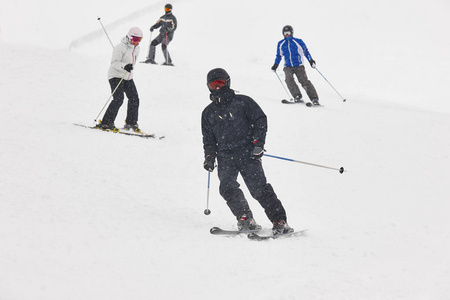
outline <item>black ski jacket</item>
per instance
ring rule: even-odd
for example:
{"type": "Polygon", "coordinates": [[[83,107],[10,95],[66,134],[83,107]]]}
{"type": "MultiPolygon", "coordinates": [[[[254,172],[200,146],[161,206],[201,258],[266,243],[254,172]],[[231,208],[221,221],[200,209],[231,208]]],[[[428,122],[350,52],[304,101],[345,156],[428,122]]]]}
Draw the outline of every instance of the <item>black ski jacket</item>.
{"type": "Polygon", "coordinates": [[[165,36],[167,32],[169,39],[173,39],[174,32],[177,28],[177,20],[175,16],[170,12],[160,17],[160,19],[151,27],[154,29],[160,28],[160,34],[164,36],[165,36]]]}
{"type": "Polygon", "coordinates": [[[213,102],[203,110],[201,122],[205,157],[209,155],[215,158],[218,153],[225,151],[234,151],[244,149],[253,149],[255,140],[260,146],[264,146],[267,129],[267,117],[257,103],[250,97],[243,95],[236,95],[233,89],[229,89],[224,93],[217,95],[211,94],[210,98],[213,102]]]}

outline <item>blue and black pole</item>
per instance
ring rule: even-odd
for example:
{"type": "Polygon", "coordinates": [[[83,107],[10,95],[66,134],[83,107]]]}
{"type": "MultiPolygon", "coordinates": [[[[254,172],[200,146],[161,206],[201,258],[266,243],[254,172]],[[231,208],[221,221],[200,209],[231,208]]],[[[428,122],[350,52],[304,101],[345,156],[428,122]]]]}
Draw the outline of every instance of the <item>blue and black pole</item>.
{"type": "Polygon", "coordinates": [[[266,154],[263,155],[265,156],[275,158],[292,162],[300,163],[313,166],[330,169],[332,170],[336,170],[340,173],[346,172],[343,167],[337,168],[330,167],[316,164],[305,162],[283,157],[266,154]]]}

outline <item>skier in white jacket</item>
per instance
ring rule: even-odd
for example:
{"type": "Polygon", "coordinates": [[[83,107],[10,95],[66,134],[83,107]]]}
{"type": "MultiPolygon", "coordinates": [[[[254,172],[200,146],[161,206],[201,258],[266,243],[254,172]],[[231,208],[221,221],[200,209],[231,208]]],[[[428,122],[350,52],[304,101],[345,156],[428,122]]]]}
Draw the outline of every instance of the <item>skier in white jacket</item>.
{"type": "Polygon", "coordinates": [[[138,120],[139,98],[137,90],[133,80],[133,68],[137,61],[140,50],[139,44],[143,37],[143,33],[141,29],[137,27],[131,27],[128,33],[114,49],[112,54],[111,63],[108,73],[108,77],[113,95],[113,99],[107,109],[102,120],[97,126],[101,129],[117,131],[114,123],[119,110],[124,100],[124,94],[126,94],[128,101],[127,116],[125,122],[125,129],[131,129],[136,132],[140,132],[137,122],[138,120]]]}

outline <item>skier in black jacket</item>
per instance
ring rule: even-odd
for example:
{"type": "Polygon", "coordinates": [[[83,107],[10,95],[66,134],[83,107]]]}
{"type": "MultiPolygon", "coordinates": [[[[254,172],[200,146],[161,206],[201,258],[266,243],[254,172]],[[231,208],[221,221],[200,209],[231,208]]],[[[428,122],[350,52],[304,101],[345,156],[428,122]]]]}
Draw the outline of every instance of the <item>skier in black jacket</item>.
{"type": "Polygon", "coordinates": [[[256,230],[262,228],[255,221],[251,210],[237,180],[239,172],[251,194],[261,205],[265,210],[266,215],[273,224],[273,234],[280,234],[294,231],[288,226],[286,213],[281,202],[277,197],[271,185],[267,183],[261,161],[263,154],[267,128],[267,118],[263,111],[253,99],[244,95],[237,95],[230,87],[230,77],[224,69],[217,68],[210,71],[207,76],[207,84],[211,93],[209,98],[213,101],[204,109],[201,119],[205,160],[204,167],[207,171],[213,172],[215,165],[215,159],[217,158],[218,175],[220,182],[220,194],[226,200],[227,204],[238,221],[238,230],[256,230]]]}
{"type": "Polygon", "coordinates": [[[143,62],[147,63],[156,64],[155,60],[156,46],[162,43],[162,51],[164,55],[165,61],[164,65],[173,66],[172,60],[169,53],[167,49],[168,44],[173,40],[174,33],[177,28],[177,19],[172,13],[173,8],[171,4],[166,4],[164,10],[165,8],[165,14],[159,18],[159,19],[150,29],[151,33],[154,29],[160,28],[160,32],[158,36],[151,42],[147,59],[143,62]]]}

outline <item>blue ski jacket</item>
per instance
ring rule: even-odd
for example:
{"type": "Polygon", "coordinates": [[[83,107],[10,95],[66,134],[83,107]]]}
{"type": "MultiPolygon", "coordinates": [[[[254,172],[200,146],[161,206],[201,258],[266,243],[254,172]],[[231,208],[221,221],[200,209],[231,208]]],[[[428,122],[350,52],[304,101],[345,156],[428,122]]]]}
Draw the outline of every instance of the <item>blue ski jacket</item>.
{"type": "Polygon", "coordinates": [[[284,57],[286,67],[296,67],[303,64],[304,62],[303,58],[305,57],[309,62],[312,58],[312,57],[302,39],[296,38],[291,36],[278,42],[277,48],[277,52],[275,62],[275,64],[279,65],[283,55],[284,57]]]}

